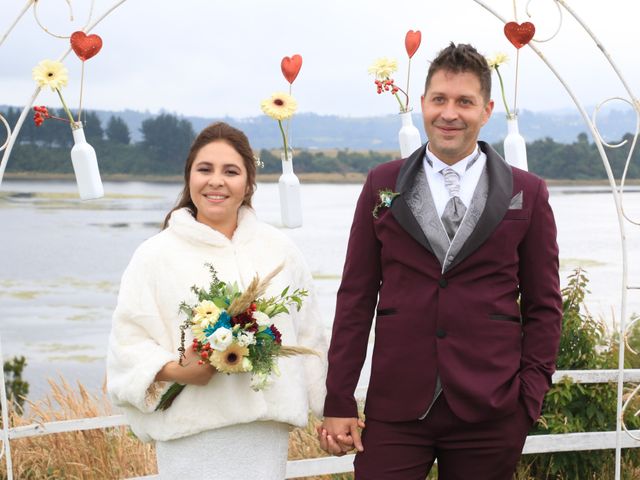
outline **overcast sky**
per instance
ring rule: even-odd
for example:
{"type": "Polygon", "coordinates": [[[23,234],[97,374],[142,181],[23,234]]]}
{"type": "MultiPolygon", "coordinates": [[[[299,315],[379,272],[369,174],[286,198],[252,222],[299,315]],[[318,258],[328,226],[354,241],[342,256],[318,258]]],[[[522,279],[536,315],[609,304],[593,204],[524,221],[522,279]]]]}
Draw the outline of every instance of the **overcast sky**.
{"type": "MultiPolygon", "coordinates": [[[[379,56],[397,57],[399,68],[394,78],[402,86],[406,81],[407,57],[403,46],[406,30],[422,30],[422,44],[412,61],[411,103],[416,111],[429,60],[450,41],[472,43],[486,56],[505,51],[511,58],[510,64],[502,68],[510,103],[514,102],[515,48],[504,38],[502,22],[473,0],[248,0],[218,1],[214,0],[148,1],[128,0],[93,30],[104,39],[103,51],[86,63],[85,106],[93,109],[167,111],[186,115],[243,117],[261,115],[260,101],[275,91],[289,87],[280,72],[280,61],[284,55],[301,54],[305,62],[292,90],[301,111],[359,117],[397,112],[397,102],[389,95],[378,96],[366,68],[379,56]]],[[[585,105],[593,105],[610,96],[624,95],[624,90],[598,49],[565,11],[561,33],[551,41],[537,44],[585,105]]],[[[0,104],[25,105],[35,88],[30,69],[43,58],[59,58],[69,42],[49,36],[38,27],[31,12],[27,13],[0,48],[0,104]]],[[[635,0],[567,0],[609,51],[633,90],[640,86],[640,67],[634,43],[640,12],[640,3],[635,0]]],[[[521,49],[518,107],[534,111],[573,108],[573,103],[557,79],[529,47],[521,49]]],[[[44,25],[54,32],[68,35],[86,22],[89,0],[72,0],[76,20],[70,23],[65,0],[39,1],[38,13],[44,25]]],[[[539,38],[548,37],[560,20],[554,0],[532,0],[531,7],[539,38]]],[[[64,61],[70,71],[70,83],[63,93],[73,109],[77,106],[81,62],[72,54],[64,61]]],[[[21,0],[3,0],[0,15],[0,36],[4,33],[25,3],[21,0]]],[[[484,0],[491,7],[508,20],[513,20],[513,0],[484,0]]],[[[58,98],[45,91],[35,103],[59,106],[58,98]]],[[[94,19],[116,2],[95,0],[94,19]]],[[[495,80],[493,92],[497,111],[504,111],[495,80]]],[[[526,21],[524,1],[518,1],[518,21],[526,21]]]]}

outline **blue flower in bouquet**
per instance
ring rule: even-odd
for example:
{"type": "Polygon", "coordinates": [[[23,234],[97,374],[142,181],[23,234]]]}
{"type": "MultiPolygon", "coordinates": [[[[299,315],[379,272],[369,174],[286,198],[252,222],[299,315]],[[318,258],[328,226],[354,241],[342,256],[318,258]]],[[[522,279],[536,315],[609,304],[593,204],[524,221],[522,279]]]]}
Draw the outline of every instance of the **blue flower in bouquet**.
{"type": "Polygon", "coordinates": [[[271,338],[275,340],[275,335],[270,327],[266,329],[265,329],[264,333],[265,333],[270,336],[271,336],[271,338]]]}
{"type": "Polygon", "coordinates": [[[220,328],[231,329],[232,327],[231,323],[231,319],[229,315],[226,311],[222,311],[219,316],[218,319],[214,325],[206,327],[203,331],[205,336],[207,337],[211,335],[220,328]]]}
{"type": "Polygon", "coordinates": [[[265,329],[264,332],[265,333],[271,337],[275,342],[275,343],[280,344],[281,342],[281,334],[275,325],[271,325],[271,326],[265,329]]]}

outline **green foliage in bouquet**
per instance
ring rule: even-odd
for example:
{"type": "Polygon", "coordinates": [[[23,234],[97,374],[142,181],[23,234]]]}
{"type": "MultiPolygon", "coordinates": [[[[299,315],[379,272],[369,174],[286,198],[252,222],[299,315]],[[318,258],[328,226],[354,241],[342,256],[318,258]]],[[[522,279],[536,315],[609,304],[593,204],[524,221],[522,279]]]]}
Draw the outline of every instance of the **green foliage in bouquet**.
{"type": "MultiPolygon", "coordinates": [[[[587,292],[588,278],[583,270],[577,268],[569,278],[567,287],[563,291],[563,321],[557,370],[617,369],[618,353],[617,335],[607,335],[606,326],[591,316],[582,305],[587,292]]],[[[617,387],[615,383],[601,384],[580,384],[564,378],[560,383],[554,384],[546,396],[541,417],[531,434],[555,434],[592,431],[611,431],[616,429],[616,409],[617,387]]],[[[613,478],[614,466],[614,450],[597,450],[593,451],[568,452],[528,455],[522,457],[516,476],[517,480],[583,480],[613,478]]],[[[640,463],[640,452],[637,448],[623,452],[624,479],[638,478],[640,463]]],[[[628,427],[633,429],[640,428],[640,419],[632,415],[640,406],[639,401],[625,417],[628,427]]],[[[638,368],[640,361],[636,355],[628,354],[626,368],[638,368]]],[[[636,330],[629,340],[632,347],[640,345],[640,338],[636,330]]]]}
{"type": "MultiPolygon", "coordinates": [[[[263,297],[270,282],[283,269],[282,264],[262,280],[255,276],[244,292],[234,283],[220,281],[214,266],[206,264],[211,276],[211,283],[205,288],[192,285],[191,290],[197,297],[197,303],[192,305],[183,301],[178,308],[187,318],[180,327],[181,333],[181,343],[179,349],[181,366],[185,353],[185,338],[188,331],[193,335],[193,341],[190,348],[200,355],[199,364],[210,363],[220,374],[251,373],[251,388],[257,391],[268,386],[272,372],[279,376],[278,357],[317,353],[308,348],[282,345],[280,332],[271,319],[280,314],[289,313],[289,306],[293,305],[299,310],[302,306],[303,298],[309,294],[305,289],[296,289],[291,292],[288,286],[277,296],[263,297]]],[[[164,393],[156,410],[166,410],[185,386],[175,383],[164,393]]]]}
{"type": "Polygon", "coordinates": [[[288,295],[290,287],[288,285],[280,294],[278,297],[272,297],[265,299],[257,299],[256,302],[257,310],[266,313],[270,318],[282,313],[290,313],[286,305],[295,305],[296,309],[299,311],[302,306],[302,298],[309,293],[305,290],[296,289],[292,294],[288,295]]]}

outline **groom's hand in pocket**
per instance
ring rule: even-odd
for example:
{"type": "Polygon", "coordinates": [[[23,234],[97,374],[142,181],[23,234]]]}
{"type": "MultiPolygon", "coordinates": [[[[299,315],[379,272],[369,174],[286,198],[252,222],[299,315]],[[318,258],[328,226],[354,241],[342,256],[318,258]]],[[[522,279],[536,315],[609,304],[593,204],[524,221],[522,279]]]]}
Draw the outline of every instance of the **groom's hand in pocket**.
{"type": "Polygon", "coordinates": [[[317,428],[319,441],[321,448],[331,454],[341,456],[354,448],[361,452],[364,450],[361,439],[359,428],[364,428],[365,424],[361,419],[355,418],[325,417],[323,424],[317,428]]]}

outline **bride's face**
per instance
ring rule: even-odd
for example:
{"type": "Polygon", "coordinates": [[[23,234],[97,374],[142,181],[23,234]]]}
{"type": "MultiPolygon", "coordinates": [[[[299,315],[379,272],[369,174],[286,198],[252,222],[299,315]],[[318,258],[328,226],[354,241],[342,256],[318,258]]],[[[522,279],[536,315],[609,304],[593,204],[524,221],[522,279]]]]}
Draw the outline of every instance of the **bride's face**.
{"type": "Polygon", "coordinates": [[[196,156],[191,168],[189,186],[191,198],[197,210],[196,220],[220,231],[230,237],[237,226],[237,213],[248,191],[247,178],[247,173],[242,156],[228,143],[224,141],[215,141],[202,147],[196,156]]]}

